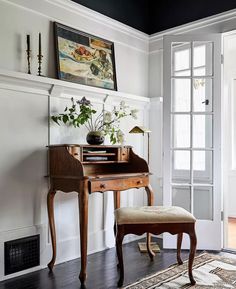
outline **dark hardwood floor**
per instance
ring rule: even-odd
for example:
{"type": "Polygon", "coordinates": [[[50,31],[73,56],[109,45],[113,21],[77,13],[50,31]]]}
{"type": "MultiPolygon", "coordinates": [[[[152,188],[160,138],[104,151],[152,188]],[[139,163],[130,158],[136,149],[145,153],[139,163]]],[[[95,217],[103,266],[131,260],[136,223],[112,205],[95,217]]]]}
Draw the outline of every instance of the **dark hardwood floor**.
{"type": "MultiPolygon", "coordinates": [[[[48,269],[45,269],[12,279],[0,283],[0,289],[80,289],[113,289],[117,288],[118,273],[117,269],[115,248],[97,253],[88,256],[88,261],[87,272],[88,276],[86,284],[86,287],[81,287],[78,277],[80,266],[80,260],[78,259],[60,264],[55,266],[53,271],[51,274],[48,269]]],[[[137,242],[133,242],[128,244],[123,245],[123,251],[125,271],[125,278],[124,285],[128,284],[148,275],[166,268],[175,263],[176,263],[176,250],[161,250],[161,252],[156,254],[156,256],[153,262],[151,262],[147,254],[143,254],[139,252],[137,242]]],[[[182,257],[184,261],[188,258],[188,251],[182,251],[182,257]]],[[[161,247],[161,239],[157,239],[157,240],[161,247]]]]}

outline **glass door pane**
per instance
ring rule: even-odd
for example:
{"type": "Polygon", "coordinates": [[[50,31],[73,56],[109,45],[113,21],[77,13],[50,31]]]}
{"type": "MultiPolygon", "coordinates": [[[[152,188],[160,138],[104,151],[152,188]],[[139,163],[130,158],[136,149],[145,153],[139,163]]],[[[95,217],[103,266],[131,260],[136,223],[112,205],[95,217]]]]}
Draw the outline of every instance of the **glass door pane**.
{"type": "Polygon", "coordinates": [[[172,107],[172,111],[175,112],[190,112],[191,89],[191,83],[190,79],[184,78],[180,78],[176,79],[174,78],[172,82],[172,90],[173,96],[172,107]]]}
{"type": "Polygon", "coordinates": [[[179,183],[186,184],[186,183],[190,184],[190,151],[176,150],[172,152],[172,183],[179,183]]]}
{"type": "Polygon", "coordinates": [[[190,115],[188,114],[183,114],[185,115],[179,114],[174,114],[172,118],[172,127],[173,135],[172,133],[173,147],[176,148],[185,148],[190,147],[190,115]]]}
{"type": "Polygon", "coordinates": [[[198,183],[205,184],[212,184],[213,182],[213,175],[212,171],[213,163],[212,158],[213,160],[213,155],[212,151],[206,151],[202,150],[200,151],[192,151],[193,155],[192,159],[193,165],[193,184],[200,184],[198,183]]]}
{"type": "Polygon", "coordinates": [[[185,209],[190,212],[191,212],[191,198],[190,187],[184,186],[180,186],[178,187],[176,186],[172,188],[172,202],[173,206],[179,206],[185,209]]]}
{"type": "Polygon", "coordinates": [[[198,219],[207,220],[212,220],[213,218],[213,192],[212,187],[203,187],[198,186],[194,187],[193,196],[193,202],[194,206],[193,211],[194,216],[198,219]]]}
{"type": "Polygon", "coordinates": [[[212,98],[212,79],[211,79],[198,78],[193,80],[193,111],[196,112],[211,112],[213,107],[212,98]]]}
{"type": "Polygon", "coordinates": [[[182,43],[173,43],[172,46],[172,75],[177,76],[190,76],[191,72],[191,44],[188,42],[184,42],[182,43]]]}
{"type": "Polygon", "coordinates": [[[212,119],[212,115],[206,115],[202,114],[200,115],[193,115],[192,122],[193,123],[192,128],[192,132],[193,142],[192,144],[193,148],[212,148],[212,124],[213,120],[212,119]]]}
{"type": "Polygon", "coordinates": [[[213,43],[211,42],[193,42],[193,76],[212,76],[213,74],[213,43]]]}

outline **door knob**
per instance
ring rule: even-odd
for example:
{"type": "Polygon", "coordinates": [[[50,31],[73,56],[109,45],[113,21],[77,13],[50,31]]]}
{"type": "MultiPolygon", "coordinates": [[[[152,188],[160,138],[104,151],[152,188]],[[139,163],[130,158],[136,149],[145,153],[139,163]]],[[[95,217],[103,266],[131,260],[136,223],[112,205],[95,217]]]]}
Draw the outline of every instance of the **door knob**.
{"type": "Polygon", "coordinates": [[[209,100],[207,99],[201,103],[205,104],[204,103],[206,104],[204,105],[209,105],[209,100]]]}

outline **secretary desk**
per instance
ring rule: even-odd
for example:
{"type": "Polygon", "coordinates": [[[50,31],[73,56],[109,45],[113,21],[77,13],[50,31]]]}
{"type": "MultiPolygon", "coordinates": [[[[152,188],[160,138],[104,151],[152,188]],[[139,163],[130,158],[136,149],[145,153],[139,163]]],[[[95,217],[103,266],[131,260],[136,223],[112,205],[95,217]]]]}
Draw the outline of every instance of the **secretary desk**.
{"type": "MultiPolygon", "coordinates": [[[[133,188],[139,188],[144,187],[146,191],[148,205],[153,205],[154,199],[152,190],[149,179],[150,174],[148,166],[146,161],[134,153],[131,146],[107,146],[101,145],[97,146],[93,145],[67,144],[62,145],[51,145],[48,147],[49,153],[49,173],[50,187],[47,198],[48,213],[50,230],[52,245],[52,258],[48,265],[49,269],[52,270],[56,260],[56,233],[54,217],[54,199],[55,195],[58,190],[68,193],[76,191],[78,193],[80,222],[81,269],[79,278],[82,284],[86,281],[87,250],[88,222],[88,203],[89,195],[96,192],[103,193],[107,191],[113,191],[114,195],[114,208],[120,208],[120,191],[127,190],[133,188]]],[[[148,249],[150,250],[149,240],[151,238],[148,236],[147,240],[148,249]]]]}

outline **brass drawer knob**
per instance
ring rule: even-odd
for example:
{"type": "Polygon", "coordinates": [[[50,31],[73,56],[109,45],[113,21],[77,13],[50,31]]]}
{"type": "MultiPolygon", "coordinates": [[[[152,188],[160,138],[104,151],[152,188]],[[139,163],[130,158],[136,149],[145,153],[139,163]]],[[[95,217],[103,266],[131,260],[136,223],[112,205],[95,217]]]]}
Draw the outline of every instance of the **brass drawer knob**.
{"type": "Polygon", "coordinates": [[[138,182],[137,180],[137,185],[139,185],[143,183],[142,179],[141,181],[140,179],[138,182]]]}

